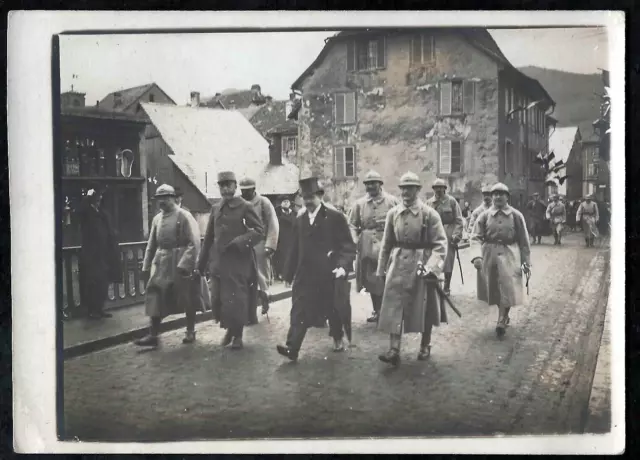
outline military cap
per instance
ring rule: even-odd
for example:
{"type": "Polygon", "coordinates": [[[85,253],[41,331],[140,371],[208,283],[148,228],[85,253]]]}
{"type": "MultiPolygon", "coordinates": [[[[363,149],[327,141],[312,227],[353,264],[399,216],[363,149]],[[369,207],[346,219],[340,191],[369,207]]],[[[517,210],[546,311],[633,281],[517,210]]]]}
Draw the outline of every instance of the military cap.
{"type": "Polygon", "coordinates": [[[323,190],[318,181],[317,177],[312,177],[299,180],[300,192],[303,195],[309,195],[323,191],[323,190]]]}
{"type": "Polygon", "coordinates": [[[490,185],[487,185],[483,186],[481,191],[482,191],[483,194],[491,194],[491,187],[490,185]]]}
{"type": "Polygon", "coordinates": [[[432,186],[432,188],[440,187],[444,187],[447,188],[448,186],[446,182],[442,179],[439,178],[435,180],[432,186]]]}
{"type": "Polygon", "coordinates": [[[236,176],[234,172],[230,171],[223,171],[218,173],[218,183],[226,182],[230,181],[237,182],[236,176]]]}
{"type": "Polygon", "coordinates": [[[534,196],[539,196],[539,193],[538,192],[534,192],[533,195],[534,196]]]}
{"type": "Polygon", "coordinates": [[[416,186],[421,187],[421,184],[419,178],[416,174],[411,172],[408,172],[401,176],[400,180],[399,187],[416,186]]]}
{"type": "Polygon", "coordinates": [[[155,193],[155,197],[176,197],[176,193],[174,188],[172,186],[165,184],[161,184],[157,189],[155,193]]]}
{"type": "Polygon", "coordinates": [[[240,180],[239,185],[239,186],[241,190],[252,189],[256,187],[256,183],[253,179],[249,178],[244,178],[240,180]]]}
{"type": "Polygon", "coordinates": [[[491,189],[492,194],[493,193],[505,193],[510,194],[508,187],[505,184],[501,183],[496,183],[491,189]]]}
{"type": "Polygon", "coordinates": [[[593,200],[594,198],[593,194],[587,194],[585,197],[585,199],[588,199],[593,200]]]}
{"type": "Polygon", "coordinates": [[[372,170],[366,174],[364,179],[363,180],[363,184],[374,182],[378,182],[383,185],[383,180],[381,175],[377,172],[372,170]]]}

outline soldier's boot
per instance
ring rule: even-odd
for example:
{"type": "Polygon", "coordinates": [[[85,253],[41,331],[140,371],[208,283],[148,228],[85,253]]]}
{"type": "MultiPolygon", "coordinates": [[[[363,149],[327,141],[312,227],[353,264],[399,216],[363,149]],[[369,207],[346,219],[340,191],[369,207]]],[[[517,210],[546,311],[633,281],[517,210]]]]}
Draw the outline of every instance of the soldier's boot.
{"type": "Polygon", "coordinates": [[[195,311],[188,311],[186,315],[186,319],[187,323],[186,332],[182,342],[184,344],[189,344],[194,342],[196,338],[195,329],[195,311]]]}
{"type": "Polygon", "coordinates": [[[452,274],[451,272],[447,273],[445,271],[444,276],[445,276],[444,285],[444,291],[446,295],[450,295],[450,284],[452,276],[452,274]]]}
{"type": "Polygon", "coordinates": [[[553,233],[554,237],[554,245],[558,245],[558,236],[557,232],[554,231],[553,233]]]}
{"type": "Polygon", "coordinates": [[[232,329],[227,329],[225,335],[222,340],[221,342],[221,346],[224,347],[228,346],[232,341],[233,340],[233,336],[231,330],[232,329]]]}
{"type": "Polygon", "coordinates": [[[432,326],[427,326],[422,334],[419,353],[417,359],[421,361],[427,360],[430,356],[431,346],[431,338],[432,326]]]}
{"type": "Polygon", "coordinates": [[[381,308],[382,296],[377,295],[373,294],[370,294],[372,301],[373,308],[373,312],[372,316],[367,319],[368,324],[369,323],[377,323],[379,319],[379,315],[380,309],[381,308]]]}
{"type": "Polygon", "coordinates": [[[195,331],[191,330],[192,331],[187,330],[185,334],[185,336],[182,341],[183,344],[190,344],[196,341],[196,335],[195,331]]]}
{"type": "Polygon", "coordinates": [[[162,320],[160,317],[151,317],[151,321],[150,330],[148,335],[140,339],[135,340],[134,344],[138,346],[151,347],[156,348],[159,344],[159,337],[158,339],[160,325],[162,320]]]}
{"type": "Polygon", "coordinates": [[[238,350],[243,348],[243,338],[242,340],[243,331],[241,327],[235,334],[235,335],[232,340],[231,349],[238,350]]]}
{"type": "Polygon", "coordinates": [[[506,309],[504,308],[499,307],[499,316],[498,321],[496,327],[496,333],[498,337],[499,338],[501,338],[505,335],[507,322],[508,321],[506,315],[506,309]]]}
{"type": "Polygon", "coordinates": [[[562,235],[560,232],[558,235],[558,245],[561,245],[562,243],[562,235]]]}
{"type": "Polygon", "coordinates": [[[590,240],[589,238],[585,238],[586,247],[589,247],[590,245],[590,240]]]}
{"type": "Polygon", "coordinates": [[[541,237],[539,236],[537,237],[538,243],[539,244],[541,244],[541,237]]]}
{"type": "Polygon", "coordinates": [[[379,360],[386,363],[396,366],[400,364],[400,334],[390,334],[390,349],[384,354],[379,355],[379,360]]]}

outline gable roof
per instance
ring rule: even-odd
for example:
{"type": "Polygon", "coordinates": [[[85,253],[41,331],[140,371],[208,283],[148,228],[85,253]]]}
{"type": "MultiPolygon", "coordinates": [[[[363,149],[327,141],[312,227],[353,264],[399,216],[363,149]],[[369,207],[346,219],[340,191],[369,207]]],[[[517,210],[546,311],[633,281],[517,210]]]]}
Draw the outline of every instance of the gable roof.
{"type": "MultiPolygon", "coordinates": [[[[525,75],[512,65],[503,53],[487,29],[485,28],[469,27],[471,28],[447,28],[447,29],[458,33],[462,36],[473,46],[482,51],[498,63],[506,67],[524,81],[530,84],[539,92],[541,96],[545,97],[552,106],[556,104],[541,84],[536,80],[525,75]]],[[[359,31],[343,31],[339,32],[333,36],[325,39],[325,45],[319,54],[309,67],[297,78],[291,86],[292,89],[299,89],[302,83],[320,64],[326,56],[331,46],[335,43],[356,35],[368,35],[384,33],[403,34],[410,33],[411,29],[371,29],[359,31]]]]}
{"type": "Polygon", "coordinates": [[[549,151],[554,153],[554,159],[556,163],[561,160],[566,164],[570,153],[576,139],[577,134],[579,130],[578,127],[572,126],[574,127],[564,127],[556,128],[549,137],[549,151]]]}
{"type": "Polygon", "coordinates": [[[297,131],[297,126],[293,120],[286,119],[286,104],[290,101],[283,100],[281,101],[273,101],[263,105],[250,117],[251,123],[258,131],[264,135],[297,131]]]}
{"type": "Polygon", "coordinates": [[[105,110],[124,111],[131,107],[136,102],[149,90],[154,87],[161,91],[174,105],[175,103],[167,93],[160,88],[156,83],[151,83],[131,88],[124,89],[110,93],[99,102],[99,107],[105,110]],[[116,104],[115,94],[120,92],[120,103],[116,104]]]}
{"type": "Polygon", "coordinates": [[[252,90],[245,90],[227,89],[218,95],[207,99],[203,104],[207,107],[213,107],[219,104],[226,109],[245,109],[251,107],[252,105],[259,106],[265,101],[262,100],[258,101],[254,101],[254,94],[252,90]]]}
{"type": "Polygon", "coordinates": [[[219,192],[216,182],[218,172],[225,170],[234,171],[239,181],[242,177],[250,177],[256,180],[258,191],[262,194],[292,194],[298,189],[298,169],[294,164],[273,165],[269,163],[269,144],[242,114],[237,111],[174,106],[163,104],[142,103],[141,105],[160,134],[173,153],[169,158],[207,198],[220,198],[219,192]]]}

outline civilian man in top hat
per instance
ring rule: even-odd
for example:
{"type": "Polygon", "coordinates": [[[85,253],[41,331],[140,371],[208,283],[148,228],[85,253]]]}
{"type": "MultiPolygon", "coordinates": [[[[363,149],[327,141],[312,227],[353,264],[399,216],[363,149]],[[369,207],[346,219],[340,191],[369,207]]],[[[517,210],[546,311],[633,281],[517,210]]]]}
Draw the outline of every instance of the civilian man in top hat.
{"type": "Polygon", "coordinates": [[[586,247],[593,247],[595,237],[599,236],[597,224],[600,218],[598,206],[593,200],[593,195],[587,195],[584,202],[581,203],[578,208],[576,214],[576,221],[581,224],[583,229],[586,247]]]}
{"type": "Polygon", "coordinates": [[[102,207],[103,195],[103,190],[97,187],[88,190],[80,205],[79,211],[81,238],[81,247],[79,257],[79,277],[82,303],[90,319],[99,319],[112,317],[112,315],[103,311],[110,282],[121,282],[123,275],[120,260],[120,249],[117,241],[116,232],[112,225],[110,217],[102,207]]]}
{"type": "Polygon", "coordinates": [[[532,238],[532,243],[535,244],[537,238],[537,243],[541,245],[541,238],[544,231],[546,207],[540,197],[539,193],[533,193],[533,199],[527,203],[526,208],[528,214],[527,219],[528,229],[529,233],[532,238]]]}
{"type": "Polygon", "coordinates": [[[201,244],[200,232],[197,223],[191,214],[178,206],[175,189],[171,186],[163,184],[156,191],[155,196],[161,211],[153,219],[146,248],[142,270],[144,278],[148,280],[146,288],[145,303],[146,314],[151,318],[150,334],[145,337],[135,341],[135,345],[156,347],[159,343],[159,328],[163,318],[172,314],[186,313],[187,329],[183,344],[192,343],[195,339],[195,321],[196,311],[204,309],[201,287],[201,280],[196,271],[196,262],[201,244]]]}
{"type": "Polygon", "coordinates": [[[211,276],[211,298],[214,317],[219,320],[222,328],[227,330],[222,342],[223,348],[231,344],[232,349],[241,349],[243,345],[243,330],[249,319],[249,310],[256,306],[257,277],[254,246],[264,239],[264,229],[262,221],[251,204],[236,194],[237,182],[235,173],[228,171],[218,173],[218,183],[222,199],[217,203],[212,208],[197,266],[200,273],[204,274],[208,270],[211,276]]]}
{"type": "Polygon", "coordinates": [[[461,210],[456,200],[450,195],[446,193],[447,185],[443,179],[437,179],[433,184],[434,196],[427,201],[427,205],[431,206],[437,211],[440,216],[446,232],[448,241],[448,248],[445,261],[444,270],[444,291],[448,296],[450,293],[450,284],[456,257],[457,246],[462,238],[463,222],[461,210]]]}
{"type": "Polygon", "coordinates": [[[472,233],[475,223],[480,214],[490,208],[492,204],[491,186],[487,185],[482,187],[482,191],[483,201],[478,207],[474,209],[469,218],[468,226],[467,227],[467,231],[469,234],[472,233]]]}
{"type": "Polygon", "coordinates": [[[300,179],[300,189],[304,200],[306,211],[296,219],[292,244],[285,271],[285,281],[292,283],[292,307],[290,317],[290,326],[287,336],[286,346],[278,345],[277,352],[293,361],[297,360],[302,343],[309,327],[324,327],[328,318],[329,324],[329,334],[334,340],[334,352],[344,351],[343,337],[345,328],[351,324],[344,324],[336,303],[335,291],[339,282],[345,282],[348,274],[352,269],[355,256],[355,247],[346,218],[342,213],[328,207],[322,202],[319,184],[316,178],[300,179]]]}
{"type": "Polygon", "coordinates": [[[555,242],[554,240],[554,245],[561,245],[562,232],[566,221],[566,209],[564,204],[559,200],[559,196],[556,194],[552,196],[552,202],[548,206],[546,210],[546,216],[550,223],[553,231],[555,242]]]}
{"type": "Polygon", "coordinates": [[[478,272],[478,299],[491,305],[497,305],[499,313],[496,331],[498,337],[502,337],[509,322],[509,312],[512,307],[525,304],[523,272],[530,273],[530,243],[524,216],[517,210],[508,204],[510,194],[507,186],[498,182],[492,188],[493,204],[491,208],[481,214],[475,224],[471,239],[473,249],[477,255],[471,260],[478,272]]]}
{"type": "MultiPolygon", "coordinates": [[[[317,193],[320,198],[323,205],[330,209],[338,211],[338,210],[329,200],[326,196],[323,184],[318,180],[318,191],[317,193]]],[[[303,206],[298,210],[297,215],[299,217],[307,211],[307,206],[303,206]]]]}
{"type": "Polygon", "coordinates": [[[401,337],[403,333],[422,333],[418,360],[425,360],[430,356],[432,327],[447,321],[446,313],[436,289],[436,284],[440,283],[447,249],[447,236],[438,212],[420,200],[418,196],[421,186],[418,175],[408,172],[401,177],[399,185],[403,201],[387,213],[384,232],[377,267],[377,275],[385,281],[385,285],[379,322],[378,330],[390,334],[390,347],[388,352],[379,356],[381,361],[394,365],[400,364],[400,353],[401,337]]]}
{"type": "Polygon", "coordinates": [[[370,294],[373,306],[373,314],[366,322],[378,322],[384,288],[384,280],[376,276],[377,265],[386,216],[389,210],[399,204],[399,200],[395,197],[382,190],[383,180],[380,174],[375,171],[368,171],[363,181],[366,191],[366,195],[356,201],[349,215],[349,221],[354,237],[357,242],[356,271],[356,288],[359,293],[364,287],[370,294]]]}
{"type": "MultiPolygon", "coordinates": [[[[262,313],[265,314],[269,311],[269,288],[272,282],[271,271],[271,259],[277,248],[279,233],[279,223],[277,218],[275,209],[269,199],[260,195],[256,191],[256,181],[250,178],[245,178],[240,181],[240,188],[243,199],[247,201],[253,206],[256,213],[261,219],[265,236],[254,248],[256,258],[258,274],[258,292],[262,305],[262,313]]],[[[255,308],[251,308],[249,314],[249,324],[257,324],[258,320],[255,308]]]]}

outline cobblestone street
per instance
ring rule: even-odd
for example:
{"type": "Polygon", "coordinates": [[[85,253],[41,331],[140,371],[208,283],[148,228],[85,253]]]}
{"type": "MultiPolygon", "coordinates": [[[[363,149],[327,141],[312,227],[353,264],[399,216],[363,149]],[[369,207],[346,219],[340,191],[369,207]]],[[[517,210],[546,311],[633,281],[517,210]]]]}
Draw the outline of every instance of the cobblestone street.
{"type": "Polygon", "coordinates": [[[504,340],[497,340],[494,328],[498,313],[475,300],[476,281],[469,248],[460,252],[466,285],[462,286],[457,265],[452,284],[453,300],[462,313],[462,319],[449,310],[449,323],[434,329],[432,356],[428,362],[417,361],[419,335],[404,336],[402,364],[394,369],[378,361],[377,355],[388,348],[388,337],[364,321],[371,311],[369,295],[352,294],[354,336],[353,347],[343,354],[332,353],[328,329],[309,330],[298,363],[290,363],[276,353],[275,346],[285,341],[291,300],[280,301],[271,306],[270,323],[262,316],[258,325],[246,329],[244,351],[221,349],[222,329],[210,322],[197,325],[197,343],[182,345],[183,329],[163,334],[161,349],[142,353],[129,343],[64,362],[64,438],[109,441],[157,441],[243,437],[353,436],[421,436],[576,433],[583,431],[608,295],[608,245],[586,249],[579,234],[571,234],[559,248],[549,243],[533,246],[529,305],[511,311],[511,325],[504,340]]]}

